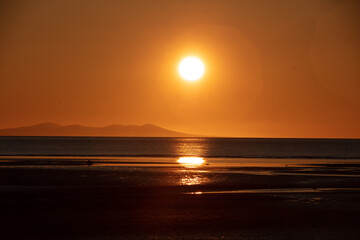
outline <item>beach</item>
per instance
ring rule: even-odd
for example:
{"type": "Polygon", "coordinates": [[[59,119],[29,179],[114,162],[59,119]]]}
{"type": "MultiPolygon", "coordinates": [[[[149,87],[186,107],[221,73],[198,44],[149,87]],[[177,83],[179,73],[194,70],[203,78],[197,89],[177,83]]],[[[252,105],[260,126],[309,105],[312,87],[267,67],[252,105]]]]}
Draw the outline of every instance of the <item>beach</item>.
{"type": "Polygon", "coordinates": [[[357,159],[352,160],[316,159],[311,160],[291,159],[273,159],[205,158],[201,164],[179,163],[178,158],[110,157],[46,157],[2,156],[0,172],[1,234],[5,239],[210,239],[359,239],[360,233],[358,229],[360,209],[360,164],[357,159]]]}

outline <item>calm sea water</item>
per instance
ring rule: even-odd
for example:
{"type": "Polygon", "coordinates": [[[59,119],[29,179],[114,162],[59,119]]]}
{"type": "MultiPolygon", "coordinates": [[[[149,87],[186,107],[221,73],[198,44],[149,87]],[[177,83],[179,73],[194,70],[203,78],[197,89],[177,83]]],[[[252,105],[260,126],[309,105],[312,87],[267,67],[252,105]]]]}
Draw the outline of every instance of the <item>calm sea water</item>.
{"type": "Polygon", "coordinates": [[[137,157],[171,157],[186,156],[246,158],[327,158],[344,159],[351,158],[360,159],[360,139],[269,139],[220,138],[138,138],[108,137],[0,137],[0,155],[4,156],[8,155],[19,156],[102,156],[137,157]]]}

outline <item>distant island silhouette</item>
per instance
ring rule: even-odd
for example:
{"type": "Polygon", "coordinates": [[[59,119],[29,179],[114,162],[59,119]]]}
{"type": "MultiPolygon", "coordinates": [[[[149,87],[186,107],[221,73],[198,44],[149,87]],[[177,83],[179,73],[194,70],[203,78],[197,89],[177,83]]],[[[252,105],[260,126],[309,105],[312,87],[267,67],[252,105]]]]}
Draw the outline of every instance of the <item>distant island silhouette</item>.
{"type": "Polygon", "coordinates": [[[111,125],[103,127],[91,127],[79,125],[67,125],[65,126],[53,123],[43,123],[39,124],[28,126],[14,128],[0,129],[0,136],[89,136],[128,137],[191,137],[196,135],[178,132],[163,128],[152,124],[136,125],[111,125]]]}

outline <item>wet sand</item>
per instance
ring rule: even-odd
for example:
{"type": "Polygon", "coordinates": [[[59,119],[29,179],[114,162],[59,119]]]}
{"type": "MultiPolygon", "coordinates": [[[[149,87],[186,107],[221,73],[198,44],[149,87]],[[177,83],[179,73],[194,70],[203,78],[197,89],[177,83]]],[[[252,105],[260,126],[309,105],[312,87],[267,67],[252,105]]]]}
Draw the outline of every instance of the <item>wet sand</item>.
{"type": "Polygon", "coordinates": [[[202,165],[197,166],[177,164],[176,159],[166,158],[74,158],[0,157],[0,186],[1,220],[0,226],[2,239],[342,239],[360,239],[360,164],[360,160],[242,159],[206,159],[202,165]],[[87,165],[89,159],[93,165],[87,165]]]}

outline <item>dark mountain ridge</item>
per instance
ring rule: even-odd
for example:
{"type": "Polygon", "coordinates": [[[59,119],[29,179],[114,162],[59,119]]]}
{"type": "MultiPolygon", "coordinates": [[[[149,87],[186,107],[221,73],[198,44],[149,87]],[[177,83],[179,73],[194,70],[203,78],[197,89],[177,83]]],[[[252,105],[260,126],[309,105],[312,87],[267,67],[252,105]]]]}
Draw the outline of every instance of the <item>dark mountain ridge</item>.
{"type": "Polygon", "coordinates": [[[170,130],[152,124],[136,125],[111,125],[103,127],[91,127],[79,125],[67,125],[65,126],[54,123],[42,123],[39,124],[28,126],[14,128],[0,129],[0,136],[92,136],[135,137],[189,137],[193,135],[170,130]]]}

